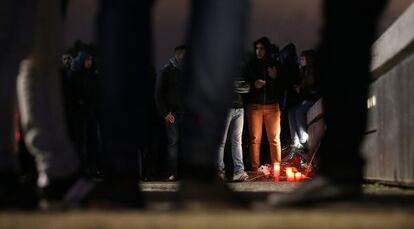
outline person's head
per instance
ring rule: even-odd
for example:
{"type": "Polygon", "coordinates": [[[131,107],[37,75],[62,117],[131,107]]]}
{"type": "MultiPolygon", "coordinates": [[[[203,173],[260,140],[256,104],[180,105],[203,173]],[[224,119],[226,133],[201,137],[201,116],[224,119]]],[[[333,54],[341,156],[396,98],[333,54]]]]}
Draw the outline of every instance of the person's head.
{"type": "Polygon", "coordinates": [[[71,66],[72,60],[72,56],[69,54],[63,54],[62,57],[62,62],[63,66],[67,67],[71,66]]]}
{"type": "Polygon", "coordinates": [[[313,50],[304,50],[306,51],[302,51],[300,61],[300,65],[301,67],[305,67],[311,65],[313,65],[315,61],[315,51],[313,50]]]}
{"type": "Polygon", "coordinates": [[[174,50],[174,55],[178,62],[180,62],[184,60],[186,52],[186,46],[184,45],[179,45],[181,46],[177,46],[174,50]]]}
{"type": "Polygon", "coordinates": [[[84,51],[80,51],[74,61],[74,66],[73,70],[75,71],[91,70],[93,67],[93,56],[84,51]]]}
{"type": "Polygon", "coordinates": [[[257,59],[265,59],[269,57],[271,53],[271,45],[270,40],[266,37],[262,37],[258,39],[258,40],[254,42],[254,46],[255,54],[257,59]]]}
{"type": "Polygon", "coordinates": [[[92,68],[93,64],[93,57],[91,55],[87,55],[84,61],[84,64],[83,65],[86,70],[90,70],[92,68]]]}

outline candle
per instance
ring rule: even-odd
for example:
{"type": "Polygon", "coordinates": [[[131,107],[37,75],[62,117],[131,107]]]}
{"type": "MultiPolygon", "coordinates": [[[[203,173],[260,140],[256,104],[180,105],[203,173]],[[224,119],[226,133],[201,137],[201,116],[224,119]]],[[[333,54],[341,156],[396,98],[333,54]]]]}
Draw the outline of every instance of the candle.
{"type": "Polygon", "coordinates": [[[289,183],[290,182],[294,181],[294,176],[293,169],[290,167],[286,167],[286,179],[289,183]]]}
{"type": "Polygon", "coordinates": [[[273,175],[274,173],[274,180],[275,182],[279,182],[280,180],[280,163],[278,162],[274,162],[274,168],[272,169],[274,169],[273,173],[274,171],[273,175]]]}
{"type": "Polygon", "coordinates": [[[296,172],[298,173],[295,173],[295,180],[297,181],[301,181],[302,175],[300,172],[296,172]]]}
{"type": "Polygon", "coordinates": [[[292,173],[287,173],[287,180],[288,182],[292,182],[296,179],[294,179],[294,174],[292,173]]]}

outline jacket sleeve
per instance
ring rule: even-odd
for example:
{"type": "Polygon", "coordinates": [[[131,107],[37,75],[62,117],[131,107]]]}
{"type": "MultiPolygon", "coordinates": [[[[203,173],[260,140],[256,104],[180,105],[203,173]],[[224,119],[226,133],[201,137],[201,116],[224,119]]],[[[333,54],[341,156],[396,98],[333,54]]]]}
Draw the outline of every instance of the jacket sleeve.
{"type": "Polygon", "coordinates": [[[165,98],[166,87],[168,79],[168,70],[166,66],[161,72],[160,76],[157,78],[155,92],[155,100],[157,108],[161,116],[164,117],[168,114],[169,111],[168,108],[165,98]]]}

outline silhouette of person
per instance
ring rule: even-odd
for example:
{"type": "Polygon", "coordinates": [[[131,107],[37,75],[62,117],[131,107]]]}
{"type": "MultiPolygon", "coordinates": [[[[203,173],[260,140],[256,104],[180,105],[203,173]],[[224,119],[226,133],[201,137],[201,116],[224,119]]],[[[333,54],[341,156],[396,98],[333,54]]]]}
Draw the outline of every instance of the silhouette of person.
{"type": "Polygon", "coordinates": [[[307,204],[324,201],[337,200],[360,197],[362,193],[361,187],[363,180],[364,161],[361,156],[359,148],[365,132],[367,107],[366,102],[370,77],[371,46],[375,38],[377,21],[388,0],[341,1],[325,0],[323,7],[324,24],[320,43],[317,53],[319,62],[317,68],[318,74],[317,83],[323,99],[324,112],[327,129],[318,152],[320,172],[311,181],[304,184],[291,194],[286,196],[274,195],[269,197],[269,203],[276,206],[287,205],[307,204]],[[352,64],[345,66],[350,60],[352,64]],[[349,12],[352,12],[352,17],[349,17],[349,12]]]}

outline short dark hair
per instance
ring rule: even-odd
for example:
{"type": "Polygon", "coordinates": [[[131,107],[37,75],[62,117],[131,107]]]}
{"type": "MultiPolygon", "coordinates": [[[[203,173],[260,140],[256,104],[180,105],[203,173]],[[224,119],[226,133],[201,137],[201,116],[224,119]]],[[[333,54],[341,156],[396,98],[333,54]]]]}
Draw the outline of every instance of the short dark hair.
{"type": "Polygon", "coordinates": [[[180,45],[176,47],[175,46],[174,52],[183,51],[184,51],[188,48],[184,45],[180,45]]]}

